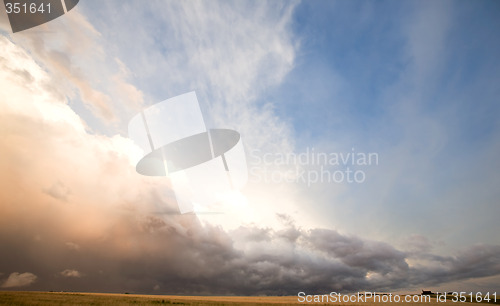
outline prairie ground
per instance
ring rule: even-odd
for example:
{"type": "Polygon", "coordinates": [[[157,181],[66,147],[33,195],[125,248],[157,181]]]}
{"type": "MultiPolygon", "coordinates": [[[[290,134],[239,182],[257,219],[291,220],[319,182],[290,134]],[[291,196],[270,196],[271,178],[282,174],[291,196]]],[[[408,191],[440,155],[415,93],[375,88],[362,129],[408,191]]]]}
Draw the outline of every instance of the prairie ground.
{"type": "MultiPolygon", "coordinates": [[[[266,297],[216,296],[183,296],[120,294],[88,293],[48,292],[18,292],[0,291],[0,305],[262,305],[285,304],[302,304],[325,305],[360,305],[371,306],[388,304],[381,302],[345,303],[299,303],[297,296],[266,297]]],[[[458,305],[450,301],[443,303],[432,299],[432,302],[410,303],[391,303],[395,304],[428,305],[430,306],[439,305],[443,306],[448,305],[458,305]]],[[[471,303],[457,303],[461,306],[469,305],[471,303]]]]}

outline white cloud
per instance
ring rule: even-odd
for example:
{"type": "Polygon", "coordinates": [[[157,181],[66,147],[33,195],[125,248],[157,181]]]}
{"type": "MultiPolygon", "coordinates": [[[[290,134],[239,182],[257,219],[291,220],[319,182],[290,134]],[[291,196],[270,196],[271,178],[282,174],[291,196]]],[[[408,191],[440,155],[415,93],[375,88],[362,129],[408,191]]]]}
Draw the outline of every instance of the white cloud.
{"type": "Polygon", "coordinates": [[[63,99],[70,98],[73,102],[80,101],[90,110],[95,117],[85,118],[91,123],[91,128],[97,124],[104,126],[103,131],[108,132],[107,128],[119,126],[120,120],[136,111],[143,102],[141,91],[136,88],[128,82],[126,72],[120,64],[119,60],[107,55],[100,33],[92,26],[80,12],[76,9],[62,17],[38,27],[11,35],[10,39],[30,52],[34,60],[50,73],[52,79],[57,86],[52,86],[51,90],[63,99]],[[36,36],[31,32],[36,30],[36,36]]]}
{"type": "Polygon", "coordinates": [[[62,271],[61,270],[60,274],[65,277],[78,278],[79,278],[83,276],[79,271],[72,269],[66,269],[62,271]]]}
{"type": "Polygon", "coordinates": [[[9,275],[9,276],[7,280],[2,284],[2,288],[24,287],[30,285],[36,281],[37,277],[37,276],[32,273],[27,272],[23,273],[14,272],[9,275]]]}
{"type": "Polygon", "coordinates": [[[54,124],[60,124],[72,129],[81,132],[84,130],[84,125],[78,116],[66,105],[64,98],[58,91],[54,85],[53,80],[31,57],[28,53],[14,44],[5,37],[0,35],[0,46],[3,51],[0,55],[0,66],[1,64],[0,77],[7,83],[1,87],[3,98],[1,102],[3,108],[0,116],[5,116],[7,113],[10,116],[21,116],[32,119],[36,119],[54,124]]]}

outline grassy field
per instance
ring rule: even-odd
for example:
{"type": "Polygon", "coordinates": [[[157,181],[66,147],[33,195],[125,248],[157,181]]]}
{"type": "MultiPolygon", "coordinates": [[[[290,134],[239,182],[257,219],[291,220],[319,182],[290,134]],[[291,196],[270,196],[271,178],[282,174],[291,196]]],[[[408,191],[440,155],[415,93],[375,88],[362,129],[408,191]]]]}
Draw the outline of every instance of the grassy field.
{"type": "MultiPolygon", "coordinates": [[[[31,292],[16,292],[0,291],[0,305],[264,305],[287,304],[304,304],[325,305],[325,303],[299,303],[296,296],[274,297],[248,297],[226,296],[172,296],[150,295],[120,294],[82,293],[31,292]]],[[[363,305],[367,306],[384,305],[388,303],[382,303],[367,302],[363,303],[331,303],[327,305],[363,305]]],[[[407,304],[415,305],[421,304],[426,305],[458,305],[450,301],[443,303],[438,303],[434,299],[430,302],[424,303],[409,303],[407,304]]],[[[462,306],[471,304],[469,303],[457,303],[462,306]]],[[[407,303],[396,303],[399,304],[405,304],[407,303]]]]}

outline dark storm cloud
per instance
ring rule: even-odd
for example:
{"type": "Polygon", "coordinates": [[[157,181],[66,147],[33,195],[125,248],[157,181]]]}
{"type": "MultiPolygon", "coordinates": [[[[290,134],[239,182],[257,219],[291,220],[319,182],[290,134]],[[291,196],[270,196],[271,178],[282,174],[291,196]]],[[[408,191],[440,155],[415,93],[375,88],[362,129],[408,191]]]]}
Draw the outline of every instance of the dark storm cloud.
{"type": "Polygon", "coordinates": [[[464,249],[455,256],[440,256],[429,254],[416,256],[423,259],[423,264],[416,267],[412,275],[414,283],[426,282],[430,284],[437,284],[445,282],[481,277],[498,275],[500,272],[500,246],[496,245],[490,245],[478,244],[464,249]]]}
{"type": "Polygon", "coordinates": [[[0,269],[7,274],[28,270],[39,279],[29,288],[44,290],[70,290],[191,294],[295,294],[300,291],[317,292],[370,290],[391,290],[408,286],[443,283],[450,281],[499,274],[499,246],[478,246],[467,250],[454,257],[427,256],[428,265],[409,267],[405,260],[409,255],[397,250],[388,244],[342,235],[335,231],[325,229],[301,230],[293,227],[282,230],[266,230],[256,227],[243,227],[228,233],[219,228],[200,224],[194,215],[161,217],[125,213],[119,218],[112,220],[109,229],[97,239],[77,240],[78,249],[68,247],[61,235],[47,235],[49,224],[35,223],[29,228],[12,230],[10,237],[16,239],[2,239],[1,244],[7,247],[9,256],[2,255],[0,269]],[[298,236],[294,241],[289,239],[289,232],[295,232],[298,236]],[[370,273],[381,276],[372,278],[366,276],[370,273]],[[38,234],[41,239],[33,239],[34,232],[38,234]]]}

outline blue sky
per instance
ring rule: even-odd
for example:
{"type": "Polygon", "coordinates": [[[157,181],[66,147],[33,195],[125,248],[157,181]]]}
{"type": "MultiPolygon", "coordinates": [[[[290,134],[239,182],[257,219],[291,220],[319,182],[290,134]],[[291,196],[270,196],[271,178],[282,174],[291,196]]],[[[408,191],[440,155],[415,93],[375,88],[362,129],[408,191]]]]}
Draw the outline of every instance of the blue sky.
{"type": "MultiPolygon", "coordinates": [[[[404,103],[399,89],[408,96],[419,98],[412,101],[423,114],[451,115],[461,122],[455,134],[460,135],[459,140],[449,139],[455,143],[467,147],[474,141],[480,141],[491,135],[495,127],[494,82],[484,80],[496,77],[498,64],[496,57],[499,46],[495,37],[499,22],[495,18],[498,8],[495,2],[482,2],[478,4],[444,2],[439,4],[408,2],[403,3],[385,2],[372,3],[356,2],[309,3],[300,4],[295,12],[292,27],[296,38],[300,43],[295,66],[282,85],[270,92],[279,96],[278,113],[285,118],[292,118],[295,133],[299,135],[304,131],[314,130],[315,135],[321,135],[331,130],[347,130],[356,135],[364,135],[368,138],[388,138],[387,133],[376,128],[389,117],[393,106],[404,103]],[[422,44],[417,44],[422,53],[417,54],[410,48],[418,42],[411,35],[415,30],[420,30],[422,44]],[[426,71],[425,80],[419,79],[416,73],[422,69],[426,71]],[[442,41],[433,40],[434,32],[441,32],[442,41]],[[480,97],[475,103],[468,99],[468,95],[480,97]],[[315,125],[308,124],[315,119],[320,119],[315,125]],[[342,120],[341,124],[328,125],[342,120]],[[436,64],[430,67],[425,64],[436,64]]],[[[389,139],[398,140],[397,134],[389,139]]]]}
{"type": "Polygon", "coordinates": [[[463,2],[386,2],[373,3],[359,2],[304,2],[297,7],[292,24],[295,37],[300,43],[295,65],[282,84],[268,91],[266,98],[276,101],[276,113],[292,126],[298,150],[308,147],[317,147],[330,140],[338,151],[347,151],[351,148],[379,152],[381,161],[368,183],[347,193],[351,203],[336,203],[336,198],[327,197],[318,203],[311,204],[327,216],[338,215],[339,206],[348,206],[343,223],[364,227],[387,227],[390,231],[406,232],[402,227],[436,237],[452,239],[454,246],[475,241],[496,242],[495,231],[486,234],[481,226],[467,225],[472,219],[493,224],[498,207],[495,186],[498,182],[498,162],[494,156],[498,154],[498,63],[499,43],[495,36],[500,24],[496,17],[499,8],[496,2],[467,3],[463,2]],[[376,180],[385,180],[395,166],[401,172],[390,182],[390,195],[381,199],[376,180]],[[356,222],[359,216],[365,215],[364,211],[377,214],[376,220],[356,222]],[[454,197],[458,185],[469,188],[466,196],[454,197]],[[444,229],[452,227],[452,234],[444,229]],[[405,155],[395,157],[398,151],[405,155]]]}
{"type": "MultiPolygon", "coordinates": [[[[0,266],[0,280],[5,288],[111,291],[222,294],[294,294],[298,290],[416,290],[423,286],[446,290],[494,290],[500,273],[498,227],[500,171],[500,129],[499,120],[500,42],[498,38],[500,5],[495,1],[302,1],[237,2],[165,1],[85,1],[63,16],[37,28],[12,34],[5,13],[0,18],[2,53],[2,147],[1,180],[8,183],[10,192],[0,198],[4,212],[2,231],[6,245],[18,241],[0,266]],[[352,167],[367,175],[364,183],[319,183],[249,181],[241,192],[249,204],[217,215],[179,216],[157,214],[166,207],[175,207],[168,181],[139,176],[133,168],[139,152],[127,137],[127,123],[139,110],[168,98],[195,90],[208,127],[231,128],[241,133],[250,170],[259,175],[268,172],[297,179],[295,170],[319,170],[313,165],[262,165],[255,157],[299,154],[314,148],[315,152],[342,154],[353,152],[378,154],[378,165],[352,167]],[[250,283],[240,282],[235,271],[254,277],[250,283]],[[215,286],[213,280],[223,277],[228,280],[215,286]],[[138,264],[121,271],[131,260],[138,264]],[[32,258],[33,249],[45,256],[32,258]],[[35,160],[26,152],[39,152],[35,160]],[[221,264],[220,272],[210,268],[221,264]],[[84,257],[93,258],[93,266],[84,257]]],[[[329,170],[346,170],[345,165],[329,170]]]]}

